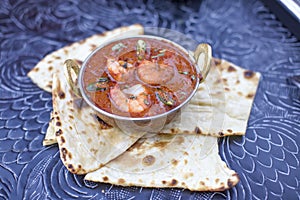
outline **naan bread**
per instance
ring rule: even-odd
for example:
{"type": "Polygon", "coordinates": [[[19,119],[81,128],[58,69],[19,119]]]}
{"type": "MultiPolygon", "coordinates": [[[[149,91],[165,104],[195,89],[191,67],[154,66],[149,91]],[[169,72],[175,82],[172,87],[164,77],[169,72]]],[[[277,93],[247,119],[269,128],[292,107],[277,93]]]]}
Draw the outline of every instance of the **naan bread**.
{"type": "Polygon", "coordinates": [[[85,176],[86,180],[109,183],[124,186],[137,186],[161,188],[170,187],[184,188],[194,191],[222,191],[236,185],[239,180],[237,173],[229,169],[221,159],[218,153],[218,144],[217,137],[196,135],[180,135],[159,134],[155,135],[147,135],[149,138],[142,138],[124,153],[101,168],[93,172],[89,173],[85,176]]]}
{"type": "Polygon", "coordinates": [[[92,108],[84,104],[83,100],[78,98],[73,95],[65,77],[62,73],[53,74],[53,90],[52,94],[53,102],[53,116],[54,130],[60,151],[60,157],[64,164],[70,172],[78,174],[85,174],[101,167],[111,160],[118,156],[125,151],[141,137],[144,133],[128,135],[122,132],[117,128],[101,129],[101,125],[98,120],[92,108]]]}
{"type": "Polygon", "coordinates": [[[182,133],[187,134],[196,134],[209,135],[217,137],[236,135],[244,135],[246,132],[247,124],[258,85],[260,77],[260,73],[244,69],[229,62],[224,60],[214,59],[215,65],[213,65],[205,81],[201,83],[198,90],[186,108],[182,110],[181,115],[169,124],[165,126],[161,133],[167,133],[178,134],[182,133]]]}
{"type": "Polygon", "coordinates": [[[260,74],[246,70],[224,60],[216,60],[216,66],[212,68],[205,82],[201,84],[199,89],[189,105],[184,108],[179,118],[165,127],[160,134],[144,135],[143,133],[132,135],[126,135],[117,128],[113,127],[103,128],[103,124],[98,121],[93,110],[72,94],[63,73],[63,64],[65,60],[70,58],[82,61],[98,46],[103,42],[118,36],[143,34],[143,27],[138,25],[124,27],[110,31],[102,35],[96,35],[58,50],[48,55],[31,70],[28,75],[38,86],[45,90],[53,93],[53,111],[45,139],[43,144],[48,145],[57,142],[59,147],[62,161],[70,172],[78,174],[87,174],[84,179],[99,182],[103,182],[126,186],[163,187],[176,187],[199,191],[221,191],[234,186],[239,180],[238,174],[227,167],[218,154],[218,137],[228,135],[241,135],[245,134],[248,119],[259,80],[260,74]]]}
{"type": "Polygon", "coordinates": [[[111,31],[104,32],[103,34],[96,34],[92,36],[78,42],[72,43],[72,44],[59,49],[45,56],[28,74],[32,81],[42,89],[51,92],[52,84],[52,77],[54,73],[61,73],[63,65],[65,60],[75,58],[79,60],[84,61],[87,56],[94,50],[99,46],[105,42],[118,37],[132,36],[140,34],[143,34],[144,30],[141,25],[136,24],[130,26],[117,28],[111,31]]]}

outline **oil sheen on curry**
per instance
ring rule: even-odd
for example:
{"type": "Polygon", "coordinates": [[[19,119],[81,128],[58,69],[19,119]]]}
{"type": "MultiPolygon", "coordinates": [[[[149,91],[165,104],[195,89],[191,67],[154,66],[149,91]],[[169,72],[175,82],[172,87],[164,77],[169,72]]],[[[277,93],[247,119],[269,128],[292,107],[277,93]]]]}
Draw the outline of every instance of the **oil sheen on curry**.
{"type": "Polygon", "coordinates": [[[105,46],[96,52],[89,60],[83,74],[83,85],[90,100],[99,108],[107,112],[123,116],[138,117],[147,117],[161,114],[178,106],[189,97],[195,87],[197,74],[194,65],[188,58],[186,54],[175,46],[167,42],[149,38],[138,38],[120,40],[105,46]]]}

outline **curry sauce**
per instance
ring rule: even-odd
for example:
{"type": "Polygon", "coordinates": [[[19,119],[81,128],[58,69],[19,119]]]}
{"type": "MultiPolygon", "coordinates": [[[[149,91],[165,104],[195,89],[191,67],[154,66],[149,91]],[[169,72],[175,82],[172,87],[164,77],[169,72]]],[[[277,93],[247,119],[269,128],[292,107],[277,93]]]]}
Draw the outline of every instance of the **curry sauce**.
{"type": "Polygon", "coordinates": [[[150,38],[137,38],[125,39],[113,42],[103,47],[93,54],[86,64],[86,67],[83,73],[83,86],[87,95],[94,104],[101,109],[107,112],[123,116],[138,117],[146,117],[161,114],[178,106],[189,97],[195,87],[197,79],[196,78],[197,74],[194,65],[189,59],[188,55],[179,48],[168,42],[150,38]]]}

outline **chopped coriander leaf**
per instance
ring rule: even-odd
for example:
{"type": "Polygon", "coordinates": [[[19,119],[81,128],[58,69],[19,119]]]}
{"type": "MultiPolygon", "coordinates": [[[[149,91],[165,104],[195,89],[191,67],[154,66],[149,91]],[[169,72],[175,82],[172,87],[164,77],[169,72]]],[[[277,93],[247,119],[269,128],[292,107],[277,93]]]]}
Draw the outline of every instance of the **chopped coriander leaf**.
{"type": "Polygon", "coordinates": [[[137,97],[133,95],[129,96],[129,99],[136,99],[137,97]]]}
{"type": "Polygon", "coordinates": [[[100,77],[98,80],[98,81],[91,83],[86,87],[87,90],[91,92],[100,91],[104,91],[108,88],[108,84],[107,84],[109,80],[108,77],[100,77]]]}
{"type": "Polygon", "coordinates": [[[97,80],[100,82],[108,82],[109,81],[108,77],[101,77],[97,80]]]}
{"type": "Polygon", "coordinates": [[[191,78],[193,80],[197,79],[196,78],[195,75],[192,75],[191,78]]]}
{"type": "Polygon", "coordinates": [[[145,99],[144,102],[145,105],[149,105],[149,101],[145,99]]]}
{"type": "Polygon", "coordinates": [[[190,72],[184,71],[179,71],[180,74],[188,75],[189,73],[190,72]]]}
{"type": "Polygon", "coordinates": [[[120,52],[123,48],[127,48],[128,47],[123,44],[123,43],[119,43],[117,44],[112,47],[112,51],[116,51],[120,52]]]}
{"type": "Polygon", "coordinates": [[[96,88],[95,83],[91,83],[85,88],[89,91],[96,91],[96,88]]]}
{"type": "Polygon", "coordinates": [[[96,83],[92,83],[87,86],[86,89],[91,92],[100,91],[104,91],[108,88],[104,85],[99,84],[99,82],[94,82],[96,83]]]}
{"type": "Polygon", "coordinates": [[[146,48],[146,44],[144,40],[138,40],[136,46],[136,54],[139,60],[140,60],[144,59],[146,48]]]}
{"type": "Polygon", "coordinates": [[[156,91],[156,95],[159,100],[166,105],[170,106],[174,106],[175,104],[175,100],[166,93],[160,90],[157,92],[156,91]]]}
{"type": "Polygon", "coordinates": [[[156,58],[164,56],[164,52],[159,54],[158,54],[154,56],[151,56],[152,60],[154,58],[156,58]]]}

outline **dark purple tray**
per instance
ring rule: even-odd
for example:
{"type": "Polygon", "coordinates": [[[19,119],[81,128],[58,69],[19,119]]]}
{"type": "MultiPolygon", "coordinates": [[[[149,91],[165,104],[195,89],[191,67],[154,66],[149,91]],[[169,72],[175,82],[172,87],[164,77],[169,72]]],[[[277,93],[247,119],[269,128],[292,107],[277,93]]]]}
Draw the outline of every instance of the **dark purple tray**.
{"type": "Polygon", "coordinates": [[[286,27],[288,27],[291,32],[299,39],[300,39],[300,0],[262,0],[267,6],[279,19],[286,27]]]}
{"type": "Polygon", "coordinates": [[[188,199],[192,200],[217,199],[300,199],[300,168],[299,164],[300,134],[300,88],[286,80],[291,76],[300,75],[300,41],[259,1],[252,0],[224,1],[134,1],[97,1],[74,1],[22,0],[16,1],[2,0],[0,6],[0,159],[0,199],[173,199],[188,199]],[[249,69],[261,72],[262,77],[252,110],[246,135],[245,137],[227,137],[219,140],[220,154],[223,160],[240,175],[240,181],[236,187],[223,192],[192,192],[180,189],[152,189],[136,187],[121,187],[84,181],[82,176],[74,175],[68,172],[60,160],[57,146],[43,147],[42,142],[47,127],[52,106],[51,95],[35,86],[26,75],[45,55],[70,43],[97,33],[133,23],[140,23],[145,26],[162,27],[173,29],[193,37],[197,41],[210,43],[213,47],[215,57],[223,58],[249,69]]]}

